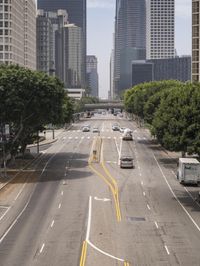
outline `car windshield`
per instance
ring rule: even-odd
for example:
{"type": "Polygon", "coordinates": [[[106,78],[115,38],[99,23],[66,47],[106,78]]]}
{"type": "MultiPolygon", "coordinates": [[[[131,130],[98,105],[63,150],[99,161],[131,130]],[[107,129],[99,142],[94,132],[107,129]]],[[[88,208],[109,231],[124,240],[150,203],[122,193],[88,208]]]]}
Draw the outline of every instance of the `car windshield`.
{"type": "Polygon", "coordinates": [[[133,158],[129,157],[124,157],[120,159],[123,161],[133,161],[133,158]]]}

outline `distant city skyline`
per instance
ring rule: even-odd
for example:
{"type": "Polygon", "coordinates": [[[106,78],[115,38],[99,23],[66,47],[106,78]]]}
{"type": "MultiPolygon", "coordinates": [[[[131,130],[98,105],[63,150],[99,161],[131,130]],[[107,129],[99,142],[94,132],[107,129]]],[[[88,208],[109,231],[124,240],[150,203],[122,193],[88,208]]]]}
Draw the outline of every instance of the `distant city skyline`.
{"type": "MultiPolygon", "coordinates": [[[[99,74],[99,93],[100,97],[107,97],[110,84],[109,81],[109,66],[111,51],[113,47],[114,20],[115,12],[115,0],[87,0],[87,54],[94,54],[97,56],[99,64],[98,70],[99,74]]],[[[191,55],[191,10],[192,0],[176,0],[175,3],[175,47],[178,55],[191,55]]]]}
{"type": "MultiPolygon", "coordinates": [[[[100,97],[107,97],[110,84],[109,77],[109,66],[111,51],[113,47],[114,20],[115,14],[115,4],[116,0],[87,0],[87,54],[93,54],[97,56],[98,62],[99,84],[99,93],[100,97]]],[[[191,55],[191,30],[192,26],[191,19],[192,7],[192,0],[176,0],[175,3],[175,47],[178,55],[191,55]]]]}

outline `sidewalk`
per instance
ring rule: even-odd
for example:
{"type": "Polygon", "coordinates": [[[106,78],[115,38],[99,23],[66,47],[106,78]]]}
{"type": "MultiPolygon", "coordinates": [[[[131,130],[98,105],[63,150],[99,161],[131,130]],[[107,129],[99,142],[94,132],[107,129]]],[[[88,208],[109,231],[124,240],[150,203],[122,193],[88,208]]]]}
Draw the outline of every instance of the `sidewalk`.
{"type": "MultiPolygon", "coordinates": [[[[44,132],[40,132],[39,136],[42,137],[46,138],[45,139],[39,142],[39,144],[40,146],[53,143],[57,141],[58,140],[58,136],[67,129],[61,128],[63,129],[55,129],[53,134],[53,130],[47,130],[44,132]]],[[[37,143],[33,143],[35,144],[31,144],[26,147],[29,148],[37,146],[37,143]]]]}
{"type": "MultiPolygon", "coordinates": [[[[4,173],[3,175],[4,169],[0,169],[0,190],[13,180],[16,176],[26,165],[30,164],[30,159],[26,161],[26,160],[23,159],[23,163],[18,162],[19,164],[15,169],[7,167],[7,172],[8,176],[4,178],[4,173]]],[[[67,128],[55,129],[53,134],[53,130],[46,130],[46,133],[42,132],[39,134],[41,137],[45,137],[45,140],[41,141],[39,144],[40,146],[53,143],[57,141],[59,137],[59,135],[65,131],[70,129],[72,125],[69,125],[67,128]]],[[[37,143],[33,144],[31,144],[27,146],[27,149],[37,146],[37,143]]],[[[32,158],[35,159],[35,157],[32,158]]]]}

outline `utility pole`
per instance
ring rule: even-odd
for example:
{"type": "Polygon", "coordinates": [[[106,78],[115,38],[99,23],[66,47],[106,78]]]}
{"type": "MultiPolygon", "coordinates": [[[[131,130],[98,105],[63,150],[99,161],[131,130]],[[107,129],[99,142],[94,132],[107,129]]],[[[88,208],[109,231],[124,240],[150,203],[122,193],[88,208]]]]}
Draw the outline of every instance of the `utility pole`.
{"type": "Polygon", "coordinates": [[[0,134],[1,138],[0,138],[2,145],[2,151],[3,161],[4,177],[7,177],[6,161],[6,151],[5,146],[7,139],[6,139],[5,124],[1,123],[0,126],[0,134]]]}

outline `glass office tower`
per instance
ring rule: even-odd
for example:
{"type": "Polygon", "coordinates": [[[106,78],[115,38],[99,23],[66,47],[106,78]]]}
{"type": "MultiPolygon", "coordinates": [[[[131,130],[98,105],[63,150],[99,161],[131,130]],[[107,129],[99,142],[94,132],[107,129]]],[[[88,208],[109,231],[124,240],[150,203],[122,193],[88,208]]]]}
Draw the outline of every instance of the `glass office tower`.
{"type": "Polygon", "coordinates": [[[86,0],[37,0],[37,7],[38,9],[42,9],[45,11],[55,11],[55,12],[60,9],[62,9],[67,10],[69,23],[73,23],[74,24],[82,29],[82,45],[83,49],[82,53],[83,61],[82,59],[83,64],[82,66],[83,86],[85,86],[86,74],[86,0]]]}
{"type": "Polygon", "coordinates": [[[146,55],[145,53],[146,45],[146,9],[145,0],[116,0],[116,6],[115,27],[114,62],[114,82],[113,80],[114,88],[114,97],[119,96],[122,90],[127,89],[131,84],[131,71],[132,67],[131,62],[133,60],[138,60],[145,59],[146,55]]]}

